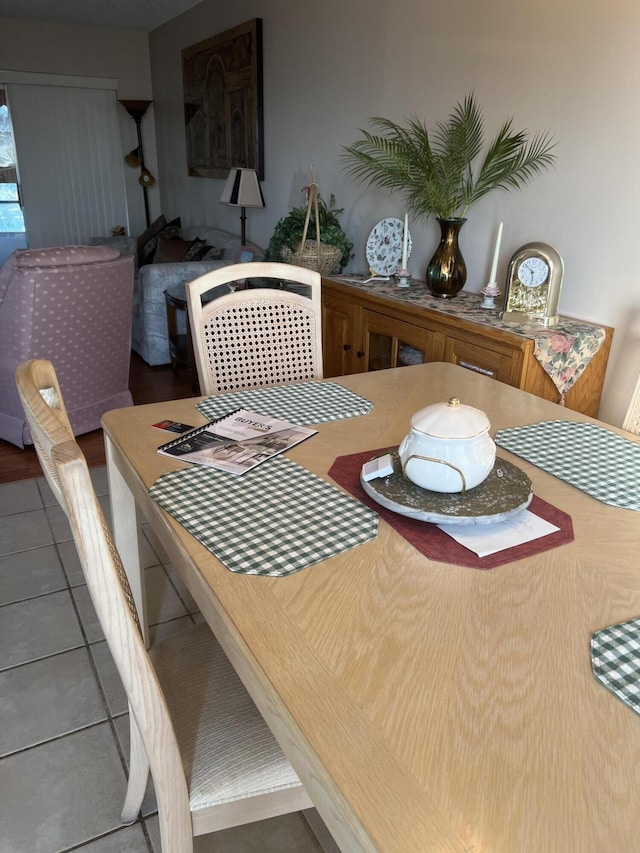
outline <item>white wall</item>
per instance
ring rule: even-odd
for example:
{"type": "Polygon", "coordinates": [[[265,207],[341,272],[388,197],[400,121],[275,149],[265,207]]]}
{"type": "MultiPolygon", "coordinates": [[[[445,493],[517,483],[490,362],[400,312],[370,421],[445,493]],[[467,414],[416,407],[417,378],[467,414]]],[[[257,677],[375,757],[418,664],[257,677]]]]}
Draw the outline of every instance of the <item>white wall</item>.
{"type": "MultiPolygon", "coordinates": [[[[591,0],[537,0],[536,4],[510,0],[324,0],[319,4],[301,4],[292,0],[207,0],[149,35],[163,212],[192,224],[205,221],[235,230],[239,228],[237,212],[218,203],[223,182],[186,176],[180,49],[257,16],[264,20],[265,211],[248,211],[248,237],[266,246],[278,218],[304,201],[300,190],[308,181],[310,163],[316,163],[321,194],[326,198],[333,192],[345,210],[342,223],[355,245],[354,270],[364,270],[364,244],[371,227],[383,216],[404,214],[402,198],[368,189],[345,175],[339,159],[342,146],[354,141],[369,116],[382,115],[399,121],[412,113],[432,124],[446,118],[455,104],[473,89],[485,115],[487,136],[491,138],[505,118],[513,115],[517,128],[551,131],[557,140],[557,166],[520,192],[494,192],[471,209],[460,240],[468,268],[467,290],[478,291],[486,283],[497,222],[505,221],[498,277],[503,282],[510,255],[523,243],[541,239],[556,247],[565,261],[565,279],[560,302],[561,313],[616,326],[600,416],[620,425],[640,366],[640,269],[636,262],[636,201],[639,195],[637,159],[640,148],[640,55],[636,43],[640,25],[640,4],[591,0]]],[[[436,223],[413,227],[414,251],[409,265],[420,276],[436,244],[436,223]]]]}
{"type": "MultiPolygon", "coordinates": [[[[4,70],[38,72],[53,74],[114,78],[118,80],[117,98],[122,99],[152,99],[148,38],[147,33],[125,30],[111,30],[28,22],[4,18],[0,22],[2,37],[2,53],[0,57],[0,67],[4,70]]],[[[139,234],[145,227],[144,209],[142,189],[137,182],[139,171],[125,167],[131,234],[139,234]]],[[[152,105],[142,121],[143,142],[147,167],[157,178],[157,162],[152,105]]],[[[138,146],[135,124],[124,109],[118,106],[123,150],[123,154],[138,146]]],[[[157,186],[149,190],[151,217],[160,210],[159,190],[157,186]]]]}

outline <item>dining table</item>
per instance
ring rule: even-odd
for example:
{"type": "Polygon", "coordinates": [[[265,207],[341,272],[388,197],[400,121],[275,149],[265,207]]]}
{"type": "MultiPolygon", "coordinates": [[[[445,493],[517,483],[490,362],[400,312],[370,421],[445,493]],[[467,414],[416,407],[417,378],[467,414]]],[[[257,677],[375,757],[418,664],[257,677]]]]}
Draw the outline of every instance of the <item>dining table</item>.
{"type": "MultiPolygon", "coordinates": [[[[103,416],[114,535],[144,624],[146,618],[140,524],[150,526],[288,757],[340,850],[388,853],[598,853],[640,850],[640,716],[593,677],[589,640],[595,631],[640,615],[640,512],[609,503],[497,443],[497,456],[529,477],[534,496],[564,515],[570,533],[553,547],[522,553],[486,568],[446,555],[446,548],[430,556],[395,525],[391,516],[367,507],[374,524],[368,540],[281,576],[233,570],[152,496],[159,480],[205,469],[156,452],[172,436],[152,426],[166,419],[197,426],[207,422],[197,397],[118,409],[103,416]]],[[[233,528],[206,516],[207,507],[227,502],[224,478],[251,493],[253,475],[280,460],[317,478],[360,506],[364,497],[335,479],[337,459],[373,457],[400,444],[416,411],[453,397],[486,413],[492,436],[540,423],[587,424],[632,443],[635,439],[621,430],[455,365],[437,362],[320,380],[369,402],[367,412],[308,424],[318,432],[285,454],[239,476],[220,473],[201,510],[221,542],[243,550],[243,522],[250,522],[251,504],[235,503],[233,528]]],[[[421,529],[435,527],[431,521],[411,521],[421,529]]],[[[300,535],[293,514],[291,536],[300,535]]]]}

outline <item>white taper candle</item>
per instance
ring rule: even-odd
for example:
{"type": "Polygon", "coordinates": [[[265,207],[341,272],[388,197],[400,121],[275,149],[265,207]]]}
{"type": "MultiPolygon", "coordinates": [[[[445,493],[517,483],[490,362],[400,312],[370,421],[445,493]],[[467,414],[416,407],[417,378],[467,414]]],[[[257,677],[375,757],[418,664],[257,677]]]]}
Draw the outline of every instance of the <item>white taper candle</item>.
{"type": "Polygon", "coordinates": [[[503,229],[503,222],[500,222],[497,235],[494,251],[490,275],[489,280],[489,284],[496,283],[497,266],[503,229]]]}
{"type": "Polygon", "coordinates": [[[401,266],[402,270],[406,270],[408,261],[408,214],[405,214],[404,225],[403,241],[402,254],[402,262],[401,266]]]}

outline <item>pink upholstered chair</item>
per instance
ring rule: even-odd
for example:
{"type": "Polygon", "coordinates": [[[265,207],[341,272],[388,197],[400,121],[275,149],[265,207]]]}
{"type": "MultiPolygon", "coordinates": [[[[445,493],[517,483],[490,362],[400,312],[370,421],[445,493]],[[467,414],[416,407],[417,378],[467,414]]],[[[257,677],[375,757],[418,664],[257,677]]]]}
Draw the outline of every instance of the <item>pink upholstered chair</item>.
{"type": "Polygon", "coordinates": [[[107,246],[67,246],[15,251],[0,270],[0,437],[20,447],[33,443],[15,385],[15,370],[18,364],[28,359],[45,358],[54,364],[74,434],[78,435],[99,428],[101,415],[110,409],[133,405],[128,385],[130,361],[132,306],[134,273],[132,256],[121,257],[116,248],[107,246]]]}

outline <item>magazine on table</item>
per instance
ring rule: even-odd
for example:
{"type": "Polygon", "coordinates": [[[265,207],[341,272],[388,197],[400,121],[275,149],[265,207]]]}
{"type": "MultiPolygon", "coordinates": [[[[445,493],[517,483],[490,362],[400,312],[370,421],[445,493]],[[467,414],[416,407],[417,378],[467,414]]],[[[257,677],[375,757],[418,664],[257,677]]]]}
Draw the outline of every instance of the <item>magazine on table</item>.
{"type": "Polygon", "coordinates": [[[286,451],[317,432],[316,430],[244,409],[240,409],[222,418],[187,432],[158,448],[158,453],[192,463],[205,465],[235,474],[245,473],[270,458],[286,451]]]}

